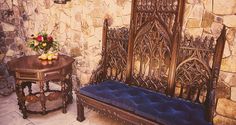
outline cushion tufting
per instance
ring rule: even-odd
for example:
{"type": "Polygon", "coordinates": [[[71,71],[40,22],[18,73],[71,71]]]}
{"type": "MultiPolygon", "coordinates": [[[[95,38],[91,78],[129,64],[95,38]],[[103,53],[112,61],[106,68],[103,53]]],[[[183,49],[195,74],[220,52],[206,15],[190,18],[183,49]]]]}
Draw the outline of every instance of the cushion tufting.
{"type": "Polygon", "coordinates": [[[175,98],[171,98],[161,94],[145,89],[133,86],[129,86],[123,83],[115,81],[106,81],[95,85],[91,85],[84,87],[80,89],[80,93],[90,97],[121,108],[127,110],[140,116],[145,117],[154,121],[158,122],[162,124],[171,125],[210,125],[204,118],[204,113],[203,106],[175,98]]]}

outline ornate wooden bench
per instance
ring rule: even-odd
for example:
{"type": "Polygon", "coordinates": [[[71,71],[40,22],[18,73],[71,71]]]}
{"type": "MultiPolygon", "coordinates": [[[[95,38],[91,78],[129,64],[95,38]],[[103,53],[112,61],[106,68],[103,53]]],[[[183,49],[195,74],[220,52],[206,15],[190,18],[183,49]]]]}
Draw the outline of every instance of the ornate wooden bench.
{"type": "Polygon", "coordinates": [[[89,84],[81,88],[77,91],[77,107],[78,113],[77,120],[82,121],[85,119],[84,114],[84,106],[92,109],[100,113],[116,119],[120,120],[126,124],[154,124],[177,125],[207,125],[212,124],[215,108],[215,90],[218,78],[225,41],[225,36],[226,30],[224,25],[221,34],[217,40],[210,37],[201,38],[183,37],[181,30],[183,19],[184,0],[132,0],[131,24],[130,29],[124,28],[115,29],[109,28],[107,20],[104,21],[103,37],[102,58],[97,69],[93,73],[89,84]]]}

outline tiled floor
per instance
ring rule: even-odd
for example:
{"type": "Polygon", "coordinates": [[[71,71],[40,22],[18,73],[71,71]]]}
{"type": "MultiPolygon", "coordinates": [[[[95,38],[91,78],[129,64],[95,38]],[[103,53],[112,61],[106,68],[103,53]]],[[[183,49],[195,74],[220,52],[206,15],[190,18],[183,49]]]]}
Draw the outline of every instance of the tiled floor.
{"type": "Polygon", "coordinates": [[[73,94],[74,98],[73,103],[74,104],[68,105],[66,114],[63,114],[61,110],[60,110],[46,114],[48,115],[43,115],[29,114],[27,119],[23,119],[21,113],[18,108],[17,102],[16,95],[17,94],[13,93],[9,96],[5,97],[0,97],[0,125],[120,125],[120,123],[111,119],[106,118],[105,116],[99,115],[99,114],[95,112],[85,108],[85,114],[86,120],[82,122],[78,122],[76,119],[76,114],[77,110],[76,107],[75,94],[73,94]]]}

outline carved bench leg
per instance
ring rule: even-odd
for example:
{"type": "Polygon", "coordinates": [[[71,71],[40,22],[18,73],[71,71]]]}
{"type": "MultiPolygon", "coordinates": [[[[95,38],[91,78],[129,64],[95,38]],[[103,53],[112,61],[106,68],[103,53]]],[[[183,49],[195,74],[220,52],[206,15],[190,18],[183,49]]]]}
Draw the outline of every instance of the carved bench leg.
{"type": "Polygon", "coordinates": [[[84,108],[80,99],[78,95],[77,96],[77,120],[81,122],[85,120],[84,113],[84,108]]]}

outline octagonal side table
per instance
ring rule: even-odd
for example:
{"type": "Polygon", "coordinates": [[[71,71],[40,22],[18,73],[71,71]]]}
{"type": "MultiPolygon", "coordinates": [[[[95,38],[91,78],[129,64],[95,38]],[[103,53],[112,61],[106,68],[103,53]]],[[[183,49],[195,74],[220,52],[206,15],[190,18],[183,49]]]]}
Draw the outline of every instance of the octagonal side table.
{"type": "Polygon", "coordinates": [[[71,79],[72,69],[72,64],[74,61],[74,59],[68,56],[64,55],[59,55],[59,58],[57,60],[49,61],[43,61],[38,59],[38,56],[34,55],[35,56],[25,56],[8,62],[8,67],[10,72],[15,76],[16,82],[16,92],[19,108],[22,112],[23,118],[27,118],[27,113],[39,113],[44,115],[49,112],[57,110],[62,108],[62,113],[66,113],[67,104],[72,103],[72,83],[71,79]],[[49,101],[58,100],[59,98],[62,100],[61,105],[57,105],[51,109],[47,109],[46,103],[49,101]],[[37,103],[39,102],[41,106],[41,110],[37,111],[31,110],[27,107],[26,103],[29,104],[33,103],[37,103]],[[50,88],[51,81],[55,81],[58,82],[61,88],[60,90],[55,90],[50,88]],[[32,91],[32,84],[34,84],[38,87],[38,91],[32,91]],[[24,91],[29,90],[26,92],[24,91]]]}

